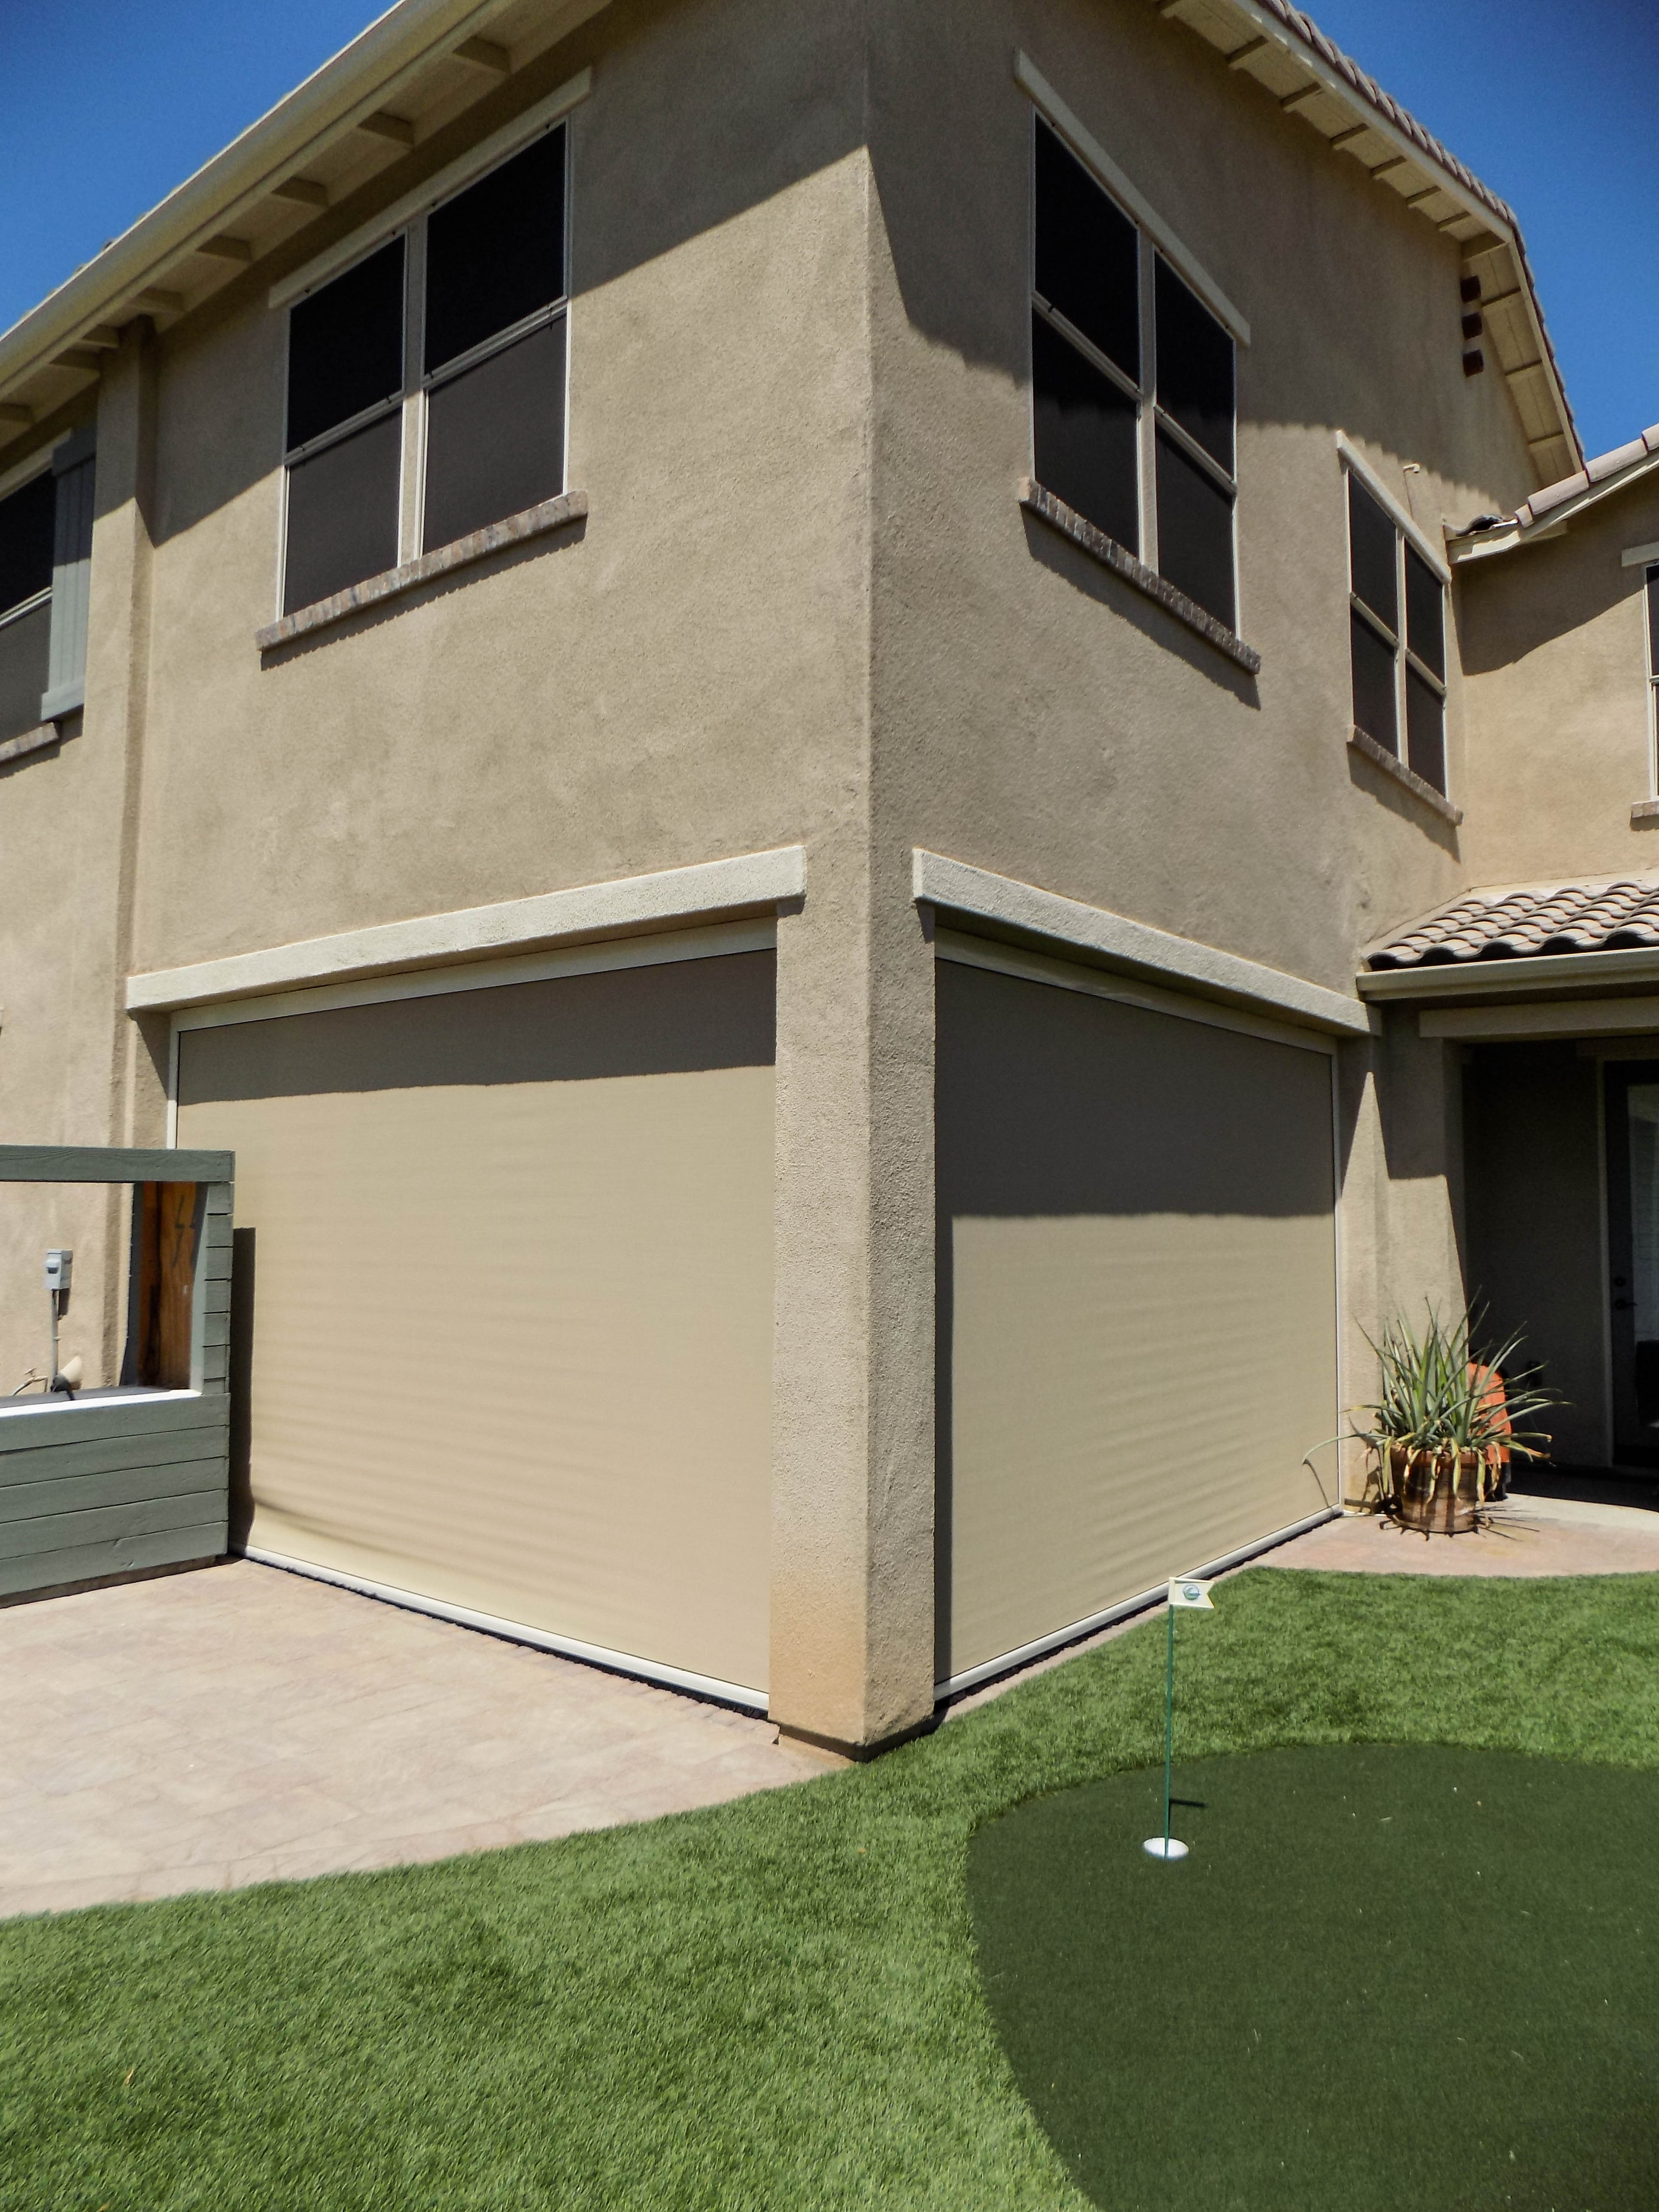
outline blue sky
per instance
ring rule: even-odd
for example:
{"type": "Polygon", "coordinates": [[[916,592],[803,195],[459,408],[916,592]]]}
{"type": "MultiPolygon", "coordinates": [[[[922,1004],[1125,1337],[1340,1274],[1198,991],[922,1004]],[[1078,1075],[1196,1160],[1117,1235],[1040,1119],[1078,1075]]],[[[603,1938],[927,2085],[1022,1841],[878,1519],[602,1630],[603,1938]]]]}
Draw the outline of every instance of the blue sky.
{"type": "MultiPolygon", "coordinates": [[[[1652,246],[1659,200],[1659,0],[1320,0],[1314,18],[1518,211],[1586,447],[1601,452],[1659,418],[1659,270],[1652,246]]],[[[0,193],[7,208],[30,210],[0,230],[0,329],[7,326],[373,19],[376,7],[331,0],[56,0],[46,9],[0,0],[0,193]]]]}

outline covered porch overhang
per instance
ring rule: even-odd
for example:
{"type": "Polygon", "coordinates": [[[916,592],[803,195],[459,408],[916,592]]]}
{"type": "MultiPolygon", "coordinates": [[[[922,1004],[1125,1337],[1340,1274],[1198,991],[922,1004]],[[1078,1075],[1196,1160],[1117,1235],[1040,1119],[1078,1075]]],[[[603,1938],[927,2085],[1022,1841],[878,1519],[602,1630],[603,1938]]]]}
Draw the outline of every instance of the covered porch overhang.
{"type": "MultiPolygon", "coordinates": [[[[1556,1462],[1569,1469],[1626,1475],[1650,1487],[1659,1464],[1659,943],[1532,953],[1462,949],[1480,939],[1467,925],[1467,903],[1459,952],[1364,970],[1357,980],[1361,999],[1446,1047],[1445,1083],[1461,1127],[1462,1177],[1455,1201],[1466,1292],[1495,1340],[1522,1333],[1521,1360],[1565,1402],[1549,1419],[1556,1462]]],[[[1598,885],[1583,889],[1584,902],[1607,896],[1598,885]]],[[[1434,917],[1412,935],[1433,936],[1434,917]]]]}

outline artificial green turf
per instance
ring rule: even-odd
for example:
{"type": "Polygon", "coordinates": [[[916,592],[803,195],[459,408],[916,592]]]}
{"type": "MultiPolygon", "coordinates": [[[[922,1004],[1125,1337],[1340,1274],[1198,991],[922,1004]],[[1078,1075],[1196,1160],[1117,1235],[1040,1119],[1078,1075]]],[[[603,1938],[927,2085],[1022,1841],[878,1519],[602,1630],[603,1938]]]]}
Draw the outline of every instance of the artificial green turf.
{"type": "MultiPolygon", "coordinates": [[[[1156,1623],[1048,1674],[873,1765],[690,1816],[422,1868],[12,1923],[0,1928],[0,2206],[25,2212],[228,2212],[627,2208],[1083,2208],[1085,2203],[1013,2080],[978,1978],[965,1874],[973,1832],[1021,1801],[1152,1764],[1162,1747],[1164,1630],[1156,1623]]],[[[1473,1582],[1256,1571],[1229,1583],[1182,1654],[1181,1746],[1186,1759],[1296,1743],[1440,1741],[1659,1771],[1659,1577],[1473,1582]]],[[[1355,2038],[1356,2080],[1371,2056],[1355,2038]]]]}
{"type": "Polygon", "coordinates": [[[1304,1747],[1183,1765],[1175,1824],[1193,1855],[1168,1867],[1145,1854],[1143,1838],[1159,1828],[1161,1772],[1125,1775],[1031,1802],[979,1831],[970,1850],[969,1885],[985,1986],[1018,2079],[1079,2184],[1097,2204],[1132,2212],[1189,2212],[1231,2204],[1389,2212],[1401,2205],[1648,2212],[1659,2204],[1659,1775],[1455,1747],[1304,1747]]]}

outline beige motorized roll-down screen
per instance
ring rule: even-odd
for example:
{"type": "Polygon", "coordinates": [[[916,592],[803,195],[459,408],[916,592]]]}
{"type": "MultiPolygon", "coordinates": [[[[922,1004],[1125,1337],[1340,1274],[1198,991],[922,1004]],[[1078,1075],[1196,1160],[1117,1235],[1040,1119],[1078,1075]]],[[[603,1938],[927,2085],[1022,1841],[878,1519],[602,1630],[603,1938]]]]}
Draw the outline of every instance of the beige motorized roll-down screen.
{"type": "Polygon", "coordinates": [[[249,1429],[252,1547],[693,1674],[763,1692],[766,1679],[772,1291],[774,955],[747,951],[186,1030],[179,1036],[178,1142],[235,1148],[238,1170],[238,1325],[249,1429]]]}
{"type": "Polygon", "coordinates": [[[957,1677],[1321,1510],[1335,1489],[1329,1443],[1338,1427],[1331,1061],[1322,1051],[941,957],[937,964],[939,1438],[938,1679],[957,1677]],[[1310,1450],[1323,1461],[1325,1486],[1303,1460],[1310,1450]]]}

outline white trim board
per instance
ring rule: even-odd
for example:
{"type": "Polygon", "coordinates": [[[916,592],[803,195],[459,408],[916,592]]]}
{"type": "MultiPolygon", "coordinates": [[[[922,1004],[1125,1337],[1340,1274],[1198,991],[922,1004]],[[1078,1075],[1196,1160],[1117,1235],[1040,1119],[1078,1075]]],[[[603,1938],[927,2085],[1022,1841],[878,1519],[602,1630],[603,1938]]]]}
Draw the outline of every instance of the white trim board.
{"type": "Polygon", "coordinates": [[[922,848],[913,852],[913,896],[917,902],[1044,939],[1152,982],[1188,991],[1336,1036],[1368,1036],[1373,1029],[1370,1013],[1358,1000],[1245,958],[922,848]]]}
{"type": "Polygon", "coordinates": [[[341,1588],[422,1614],[693,1694],[764,1713],[769,1701],[765,1692],[598,1646],[371,1580],[250,1546],[240,1554],[251,1561],[341,1588]]]}
{"type": "Polygon", "coordinates": [[[129,1012],[161,1012],[491,957],[500,954],[553,949],[559,942],[648,932],[682,923],[759,913],[805,895],[805,848],[793,846],[357,930],[127,977],[125,1003],[129,1012]]]}
{"type": "Polygon", "coordinates": [[[1365,1000],[1454,1000],[1470,998],[1512,999],[1546,990],[1566,994],[1577,988],[1622,982],[1638,985],[1659,985],[1659,952],[1640,947],[1571,954],[1536,955],[1360,971],[1356,986],[1365,1000]]]}
{"type": "Polygon", "coordinates": [[[934,935],[935,957],[950,962],[1214,1027],[1328,1056],[1335,1056],[1338,1041],[1328,1035],[1255,1014],[1193,994],[1170,990],[989,938],[964,933],[941,926],[934,935]]]}
{"type": "Polygon", "coordinates": [[[91,1410],[101,1407],[117,1408],[137,1403],[149,1404],[166,1401],[200,1400],[204,1393],[194,1388],[153,1388],[124,1386],[117,1392],[94,1389],[82,1391],[72,1398],[64,1393],[44,1398],[9,1397],[0,1401],[0,1419],[26,1415],[51,1415],[59,1412],[91,1410]]]}
{"type": "Polygon", "coordinates": [[[1018,85],[1090,167],[1241,345],[1250,345],[1250,325],[1194,254],[1165,222],[1024,52],[1016,51],[1012,71],[1018,85]]]}
{"type": "Polygon", "coordinates": [[[290,304],[394,234],[409,222],[565,117],[592,92],[593,71],[585,69],[352,232],[270,287],[267,302],[273,310],[290,304]]]}
{"type": "MultiPolygon", "coordinates": [[[[1168,1578],[1151,1589],[1004,1655],[935,1684],[935,1701],[962,1695],[981,1684],[1018,1669],[1133,1615],[1153,1607],[1167,1599],[1168,1578]]],[[[1193,1578],[1207,1579],[1224,1573],[1271,1549],[1341,1515],[1340,1505],[1326,1508],[1186,1573],[1193,1578]]]]}
{"type": "Polygon", "coordinates": [[[1335,432],[1335,442],[1342,465],[1358,477],[1364,487],[1432,568],[1444,586],[1452,581],[1443,544],[1437,545],[1382,482],[1374,467],[1340,429],[1335,432]]]}

